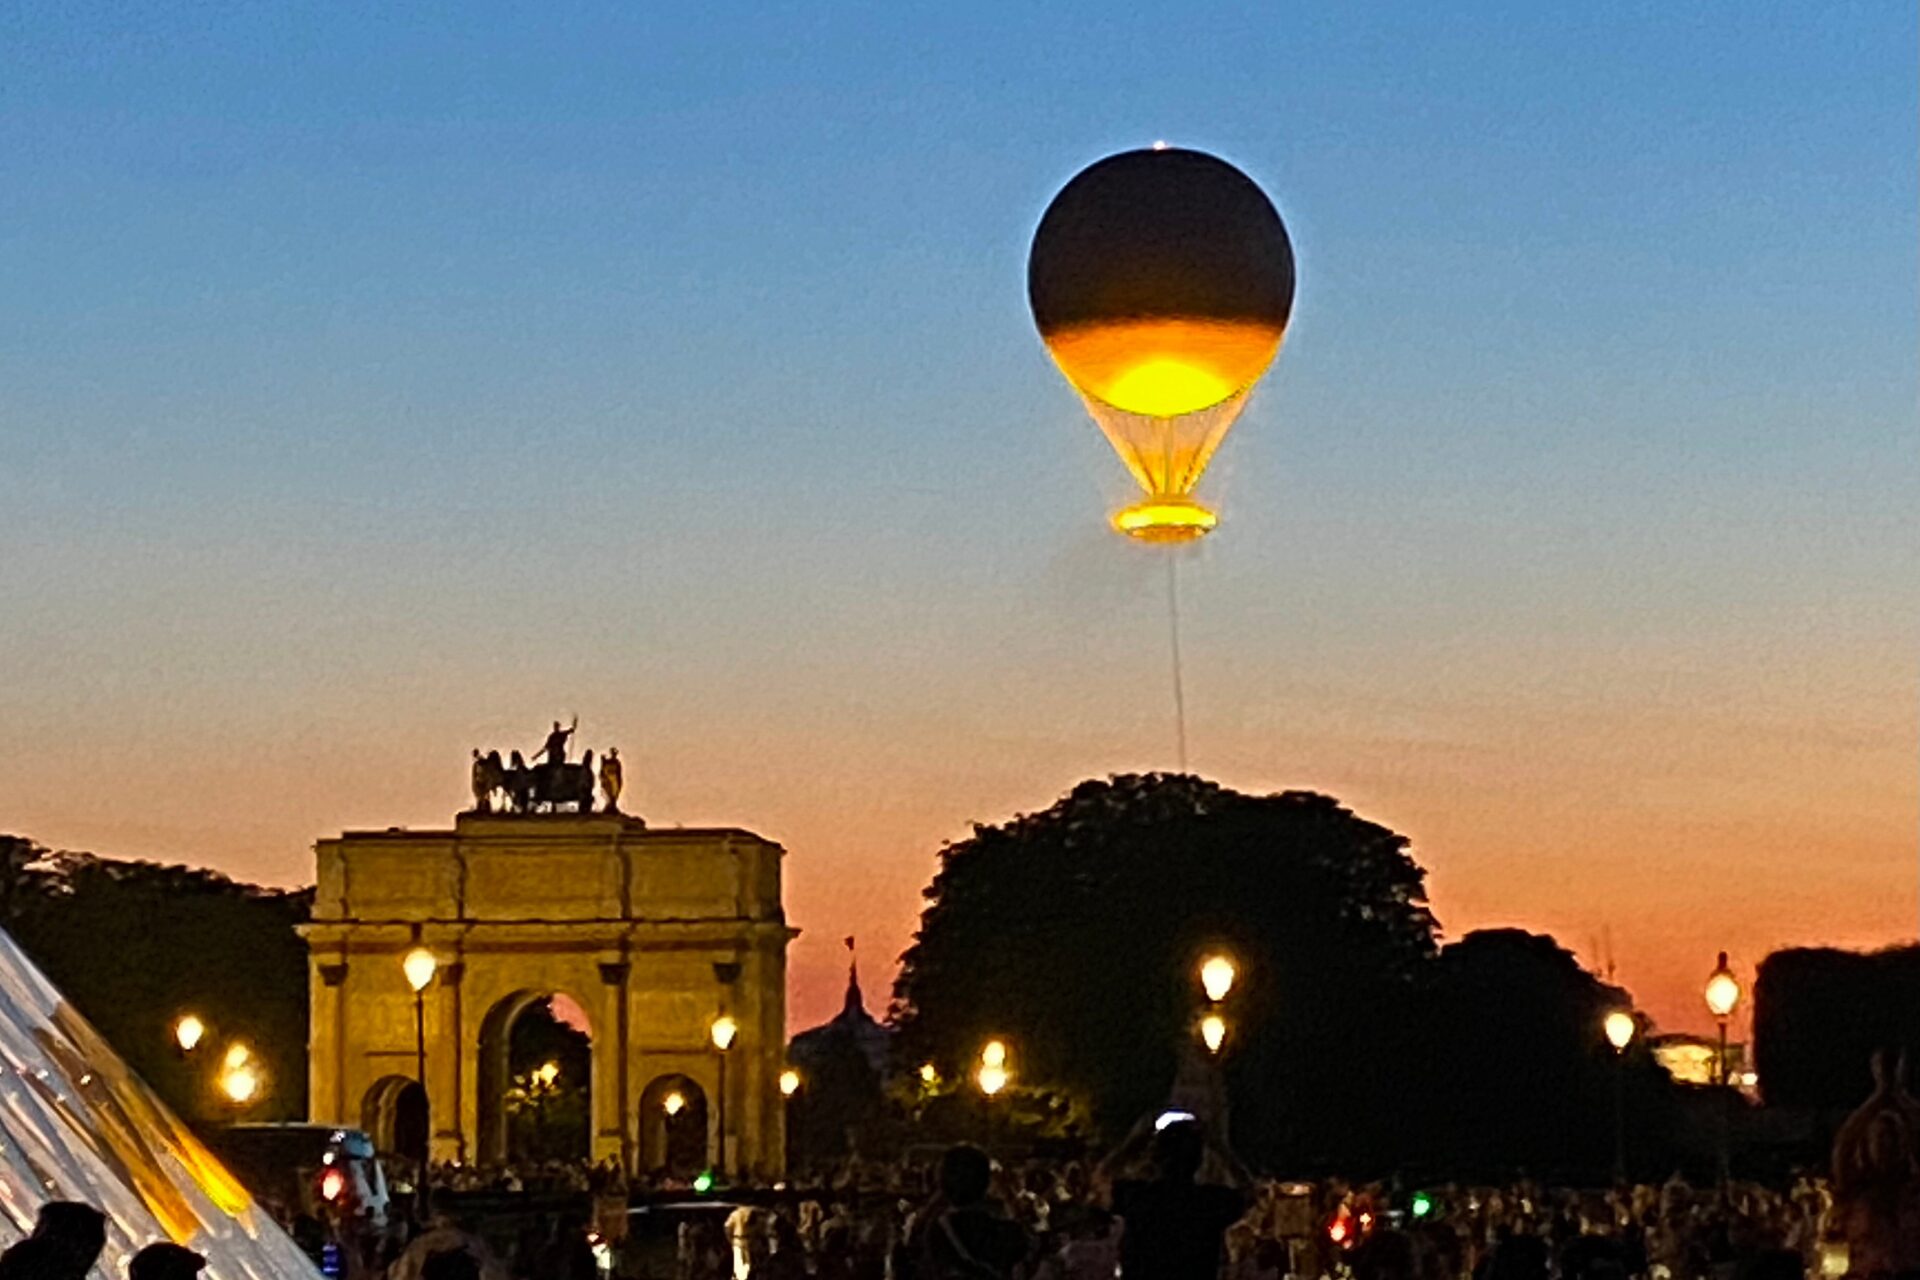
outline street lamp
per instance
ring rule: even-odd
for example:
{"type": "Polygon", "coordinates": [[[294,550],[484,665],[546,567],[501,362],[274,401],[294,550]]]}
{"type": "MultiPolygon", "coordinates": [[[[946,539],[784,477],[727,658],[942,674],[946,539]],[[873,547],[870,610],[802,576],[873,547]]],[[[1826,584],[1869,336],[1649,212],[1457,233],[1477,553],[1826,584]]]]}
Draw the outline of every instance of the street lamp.
{"type": "Polygon", "coordinates": [[[1705,1000],[1719,1027],[1719,1054],[1717,1064],[1718,1083],[1725,1085],[1728,1081],[1727,1044],[1728,1023],[1742,995],[1740,983],[1729,966],[1728,955],[1725,951],[1719,953],[1717,967],[1708,979],[1705,990],[1705,1000]]]}
{"type": "Polygon", "coordinates": [[[223,1071],[219,1081],[222,1092],[233,1105],[243,1108],[256,1100],[260,1092],[262,1080],[260,1071],[251,1062],[244,1062],[239,1065],[229,1067],[223,1071]]]}
{"type": "Polygon", "coordinates": [[[1231,959],[1221,953],[1207,956],[1200,966],[1199,975],[1202,987],[1209,1001],[1216,1004],[1224,1000],[1231,990],[1237,976],[1237,970],[1231,959]]]}
{"type": "Polygon", "coordinates": [[[192,1053],[205,1036],[206,1026],[202,1019],[190,1012],[178,1018],[173,1025],[173,1033],[176,1044],[183,1053],[192,1053]]]}
{"type": "Polygon", "coordinates": [[[667,1093],[662,1101],[662,1108],[667,1117],[674,1117],[680,1114],[686,1105],[686,1099],[680,1091],[675,1090],[667,1093]]]}
{"type": "Polygon", "coordinates": [[[779,1090],[784,1098],[791,1099],[800,1089],[802,1082],[801,1076],[796,1070],[786,1069],[780,1075],[778,1081],[779,1090]]]}
{"type": "Polygon", "coordinates": [[[1227,1025],[1225,1019],[1217,1013],[1209,1013],[1200,1021],[1200,1036],[1209,1053],[1216,1056],[1220,1053],[1227,1035],[1227,1025]]]}
{"type": "Polygon", "coordinates": [[[991,1149],[994,1125],[993,1100],[1010,1084],[1011,1076],[1007,1044],[999,1038],[992,1038],[983,1045],[975,1075],[975,1082],[982,1095],[987,1148],[991,1149]]]}
{"type": "Polygon", "coordinates": [[[424,1010],[424,992],[434,979],[438,966],[434,953],[424,945],[417,945],[406,953],[401,962],[404,977],[413,994],[416,1038],[416,1075],[428,1121],[423,1127],[417,1179],[420,1201],[424,1210],[431,1149],[431,1121],[432,1109],[428,1084],[424,1010]]]}
{"type": "Polygon", "coordinates": [[[726,1067],[728,1052],[738,1033],[738,1023],[730,1016],[722,1013],[710,1025],[710,1039],[718,1055],[716,1116],[718,1137],[718,1158],[716,1162],[716,1171],[724,1176],[727,1164],[726,1104],[727,1100],[726,1067]]]}
{"type": "Polygon", "coordinates": [[[1637,1022],[1631,1013],[1621,1010],[1614,1010],[1606,1015],[1603,1024],[1604,1035],[1615,1052],[1615,1154],[1614,1165],[1616,1182],[1624,1183],[1626,1174],[1625,1080],[1626,1076],[1625,1052],[1638,1030],[1637,1022]]]}
{"type": "Polygon", "coordinates": [[[1729,964],[1728,954],[1723,951],[1718,954],[1717,966],[1706,983],[1704,995],[1708,1007],[1718,1024],[1717,1078],[1721,1089],[1720,1176],[1723,1195],[1730,1182],[1730,1133],[1731,1123],[1730,1102],[1726,1095],[1729,1081],[1728,1062],[1728,1034],[1729,1022],[1741,996],[1741,987],[1729,964]]]}

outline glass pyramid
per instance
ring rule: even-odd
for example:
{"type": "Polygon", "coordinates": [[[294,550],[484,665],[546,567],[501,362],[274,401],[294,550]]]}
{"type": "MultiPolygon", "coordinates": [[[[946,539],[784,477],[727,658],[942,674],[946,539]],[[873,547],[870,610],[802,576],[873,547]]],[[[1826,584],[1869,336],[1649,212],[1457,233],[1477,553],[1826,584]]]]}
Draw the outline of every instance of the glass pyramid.
{"type": "Polygon", "coordinates": [[[123,1280],[131,1254],[150,1243],[172,1240],[206,1256],[205,1280],[314,1280],[319,1274],[304,1254],[195,1137],[124,1064],[95,1030],[83,1020],[4,931],[0,931],[0,1248],[30,1233],[40,1203],[54,1199],[88,1202],[107,1214],[107,1244],[92,1274],[100,1280],[123,1280]]]}

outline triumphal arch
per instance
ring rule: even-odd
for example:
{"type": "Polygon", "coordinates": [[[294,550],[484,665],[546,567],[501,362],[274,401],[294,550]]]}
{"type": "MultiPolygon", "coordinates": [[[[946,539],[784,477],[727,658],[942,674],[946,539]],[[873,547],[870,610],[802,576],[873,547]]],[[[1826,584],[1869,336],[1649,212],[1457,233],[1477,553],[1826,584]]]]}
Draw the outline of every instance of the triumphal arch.
{"type": "Polygon", "coordinates": [[[543,764],[474,755],[475,809],[457,816],[451,829],[349,832],[317,843],[317,892],[310,925],[310,1118],[364,1128],[399,1155],[428,1138],[433,1160],[493,1163],[507,1156],[508,1029],[535,1002],[562,995],[585,1017],[590,1043],[590,1156],[639,1172],[668,1167],[691,1122],[696,1157],[731,1174],[781,1170],[784,1156],[785,955],[793,932],[784,921],[780,846],[739,828],[657,829],[618,811],[618,759],[601,761],[601,806],[592,799],[592,765],[570,763],[558,724],[543,764]],[[416,998],[404,960],[423,946],[433,957],[432,975],[416,998]],[[726,1049],[718,1048],[717,1021],[736,1029],[726,1049]]]}

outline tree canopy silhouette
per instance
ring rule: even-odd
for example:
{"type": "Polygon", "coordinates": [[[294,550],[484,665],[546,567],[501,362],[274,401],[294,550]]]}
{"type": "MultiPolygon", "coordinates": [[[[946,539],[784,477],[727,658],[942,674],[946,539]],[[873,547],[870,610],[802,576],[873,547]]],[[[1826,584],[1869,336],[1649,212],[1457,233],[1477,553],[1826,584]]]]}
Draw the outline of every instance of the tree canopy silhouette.
{"type": "Polygon", "coordinates": [[[908,1061],[933,1060],[949,1078],[968,1073],[984,1040],[998,1034],[1012,1041],[1016,1082],[1056,1089],[1072,1098],[1093,1129],[1111,1136],[1163,1101],[1181,1053],[1188,1052],[1201,1001],[1195,966],[1215,946],[1237,957],[1243,976],[1227,1005],[1236,1045],[1228,1069],[1241,1083],[1287,1080],[1288,1089],[1236,1088],[1236,1132],[1244,1144],[1345,1155],[1383,1141],[1394,1129],[1392,1018],[1384,1010],[1403,1006],[1414,974],[1435,954],[1434,922],[1425,904],[1424,873],[1408,854],[1408,840],[1314,792],[1244,795],[1192,776],[1152,774],[1085,782],[1048,810],[988,827],[945,849],[896,987],[895,1015],[908,1061]]]}
{"type": "Polygon", "coordinates": [[[1877,1049],[1908,1056],[1910,1064],[1920,1064],[1920,946],[1907,945],[1869,953],[1848,952],[1830,948],[1792,948],[1770,954],[1759,967],[1754,990],[1754,1054],[1769,1104],[1840,1111],[1856,1107],[1872,1090],[1869,1062],[1877,1049]]]}
{"type": "Polygon", "coordinates": [[[246,1039],[270,1073],[267,1094],[248,1117],[268,1119],[302,1115],[306,1102],[307,954],[296,929],[310,911],[310,891],[288,892],[244,884],[209,870],[48,850],[20,836],[0,836],[0,926],[4,926],[133,1069],[185,1118],[207,1117],[217,1111],[212,1075],[218,1052],[230,1039],[246,1039]],[[208,1049],[189,1062],[175,1048],[170,1024],[186,1010],[200,1016],[210,1028],[208,1049]]]}

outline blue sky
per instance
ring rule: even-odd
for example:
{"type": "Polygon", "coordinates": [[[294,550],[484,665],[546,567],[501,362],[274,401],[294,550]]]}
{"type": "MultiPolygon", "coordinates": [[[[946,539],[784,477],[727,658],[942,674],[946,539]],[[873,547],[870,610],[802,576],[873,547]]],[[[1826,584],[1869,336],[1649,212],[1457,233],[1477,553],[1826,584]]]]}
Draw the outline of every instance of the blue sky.
{"type": "MultiPolygon", "coordinates": [[[[0,392],[0,727],[0,812],[40,838],[298,879],[311,839],[347,824],[437,820],[456,802],[468,740],[577,710],[642,762],[661,808],[783,829],[809,946],[861,926],[897,943],[938,838],[1048,800],[1086,772],[1169,764],[1158,571],[1101,529],[1125,479],[1044,356],[1024,311],[1024,251],[1041,208],[1081,165],[1160,138],[1221,153],[1269,189],[1294,235],[1302,285],[1287,350],[1204,486],[1226,517],[1185,583],[1195,766],[1242,785],[1324,785],[1433,844],[1437,888],[1463,924],[1490,913],[1472,885],[1517,883],[1486,835],[1543,811],[1604,845],[1609,799],[1659,785],[1633,768],[1768,727],[1784,753],[1723,785],[1754,822],[1799,778],[1792,819],[1814,821],[1827,788],[1874,817],[1862,876],[1884,889],[1915,866],[1886,836],[1911,816],[1917,12],[1900,4],[1544,5],[233,5],[15,5],[0,23],[0,392]],[[1614,718],[1560,748],[1513,727],[1614,718]],[[174,757],[236,760],[182,796],[174,757]],[[1832,734],[1867,754],[1850,766],[1799,754],[1832,734]],[[1465,792],[1482,818],[1456,832],[1434,811],[1465,792]],[[1564,767],[1508,794],[1506,779],[1560,750],[1564,767]]],[[[1515,913],[1575,931],[1597,924],[1542,908],[1568,881],[1518,886],[1515,913]]]]}

